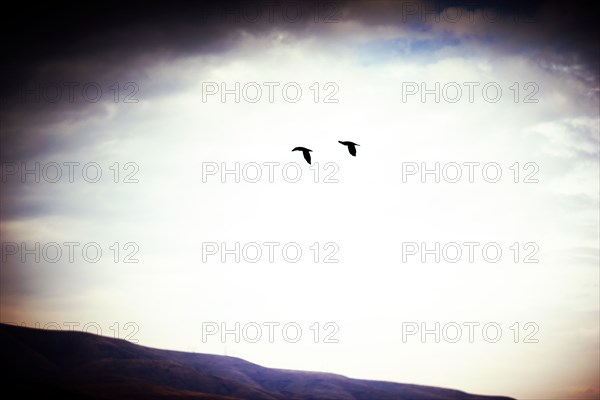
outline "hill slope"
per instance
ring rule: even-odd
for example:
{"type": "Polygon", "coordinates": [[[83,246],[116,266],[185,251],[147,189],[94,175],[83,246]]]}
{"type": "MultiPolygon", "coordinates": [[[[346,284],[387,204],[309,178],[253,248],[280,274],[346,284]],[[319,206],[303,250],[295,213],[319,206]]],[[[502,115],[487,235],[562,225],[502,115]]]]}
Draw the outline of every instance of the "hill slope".
{"type": "Polygon", "coordinates": [[[253,400],[450,400],[511,400],[507,397],[477,396],[454,390],[423,386],[352,379],[339,375],[325,373],[270,369],[233,357],[152,349],[120,340],[79,332],[41,330],[0,324],[0,358],[3,364],[2,386],[5,390],[10,388],[30,398],[55,395],[65,399],[139,399],[149,400],[186,399],[253,400]]]}

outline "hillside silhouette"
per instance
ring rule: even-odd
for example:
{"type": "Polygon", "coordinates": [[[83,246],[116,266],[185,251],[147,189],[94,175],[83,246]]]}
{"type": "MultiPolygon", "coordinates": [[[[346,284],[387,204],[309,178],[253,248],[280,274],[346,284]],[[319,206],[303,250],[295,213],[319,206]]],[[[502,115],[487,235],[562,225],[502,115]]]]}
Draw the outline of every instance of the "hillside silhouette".
{"type": "Polygon", "coordinates": [[[163,350],[139,346],[126,341],[80,332],[33,329],[4,324],[0,324],[0,355],[3,365],[2,386],[5,393],[12,391],[28,398],[52,398],[59,395],[61,399],[130,399],[158,400],[175,399],[262,400],[458,400],[512,400],[506,397],[472,395],[460,391],[424,386],[353,379],[329,373],[309,372],[266,368],[234,357],[163,350]]]}

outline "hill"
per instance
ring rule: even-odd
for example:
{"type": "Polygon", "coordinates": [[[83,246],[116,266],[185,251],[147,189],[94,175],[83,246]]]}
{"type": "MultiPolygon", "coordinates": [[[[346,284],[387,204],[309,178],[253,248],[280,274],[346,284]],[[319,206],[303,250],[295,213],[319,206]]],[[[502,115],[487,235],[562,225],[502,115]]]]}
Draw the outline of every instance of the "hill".
{"type": "Polygon", "coordinates": [[[63,399],[88,399],[93,400],[114,399],[165,400],[169,399],[260,400],[486,400],[512,400],[506,397],[472,395],[460,391],[433,387],[387,382],[352,379],[336,374],[275,369],[267,368],[233,357],[162,350],[139,346],[126,341],[81,332],[44,330],[0,324],[0,358],[3,364],[2,385],[4,392],[18,393],[29,398],[59,396],[63,399]]]}

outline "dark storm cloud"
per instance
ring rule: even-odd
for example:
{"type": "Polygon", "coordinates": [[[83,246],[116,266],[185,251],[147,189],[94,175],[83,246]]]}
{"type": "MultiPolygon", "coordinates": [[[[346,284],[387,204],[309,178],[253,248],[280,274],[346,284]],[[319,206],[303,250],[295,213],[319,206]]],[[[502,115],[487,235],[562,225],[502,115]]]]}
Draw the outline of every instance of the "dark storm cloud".
{"type": "MultiPolygon", "coordinates": [[[[284,20],[281,10],[275,6],[271,23],[271,6],[264,8],[272,2],[261,1],[251,2],[172,2],[157,4],[146,2],[103,2],[91,7],[72,2],[38,7],[18,7],[10,13],[4,13],[2,27],[4,37],[8,39],[4,51],[6,60],[2,66],[2,90],[12,93],[34,76],[45,73],[42,66],[63,62],[71,63],[91,57],[96,65],[100,64],[106,69],[130,68],[136,64],[145,62],[144,56],[157,56],[174,57],[186,53],[223,51],[231,44],[236,28],[260,31],[272,28],[284,20]],[[251,20],[254,8],[262,14],[256,23],[251,20]]],[[[306,24],[309,18],[300,18],[297,23],[288,24],[290,29],[306,24]]]]}
{"type": "MultiPolygon", "coordinates": [[[[569,4],[564,2],[460,1],[423,2],[410,0],[384,1],[320,0],[249,0],[215,2],[211,1],[154,3],[142,2],[106,2],[83,6],[79,3],[69,2],[32,7],[25,3],[16,3],[16,9],[3,13],[1,31],[4,37],[1,85],[4,96],[13,94],[34,78],[50,78],[53,69],[86,60],[85,67],[102,67],[105,73],[121,69],[121,75],[127,75],[136,64],[141,65],[150,60],[144,57],[160,55],[171,57],[187,53],[224,51],[235,42],[237,28],[259,34],[275,28],[297,31],[315,31],[332,22],[359,21],[368,24],[401,24],[418,27],[424,19],[432,20],[431,11],[442,12],[451,6],[473,11],[485,9],[488,22],[501,28],[496,19],[509,19],[513,17],[523,25],[531,25],[523,33],[540,40],[536,43],[574,54],[597,67],[598,46],[596,41],[598,6],[569,4]]],[[[518,29],[513,32],[516,40],[521,40],[518,29]]]]}
{"type": "MultiPolygon", "coordinates": [[[[71,123],[86,123],[96,117],[107,117],[112,94],[111,84],[144,81],[147,68],[156,63],[170,63],[187,56],[222,53],[234,47],[243,31],[259,36],[279,29],[298,35],[331,35],[338,23],[357,22],[368,27],[381,26],[398,26],[418,32],[435,30],[437,19],[441,27],[445,19],[437,17],[451,7],[477,12],[489,10],[484,21],[471,21],[466,17],[433,33],[451,42],[457,37],[490,46],[496,51],[529,55],[551,68],[576,66],[593,87],[597,87],[598,55],[596,19],[597,9],[559,2],[445,1],[440,2],[321,0],[285,1],[255,0],[218,2],[171,2],[160,4],[141,2],[104,2],[86,6],[73,2],[35,5],[20,3],[9,12],[3,12],[1,28],[4,40],[0,79],[2,103],[0,133],[0,162],[11,162],[54,157],[59,159],[71,149],[92,148],[103,137],[91,128],[82,135],[70,137],[61,131],[71,123]],[[37,103],[30,92],[39,84],[42,92],[52,97],[57,84],[62,92],[61,100],[55,103],[42,99],[37,103]],[[95,102],[83,97],[82,90],[88,84],[92,98],[95,90],[92,84],[99,85],[103,94],[101,101],[95,102]],[[73,81],[74,101],[68,99],[73,81]],[[473,23],[483,24],[484,29],[475,29],[473,23]]],[[[186,86],[185,76],[173,76],[168,82],[152,82],[151,87],[141,86],[136,96],[143,101],[181,90],[186,86]]],[[[32,215],[26,202],[19,202],[19,195],[3,198],[3,215],[32,215]]]]}
{"type": "MultiPolygon", "coordinates": [[[[598,6],[569,4],[565,2],[459,1],[424,2],[399,0],[393,1],[307,0],[283,1],[256,0],[252,1],[214,1],[153,3],[145,2],[105,2],[83,6],[77,2],[55,4],[47,3],[33,7],[25,3],[16,3],[16,9],[3,13],[1,30],[4,38],[1,83],[3,94],[12,94],[36,76],[44,76],[45,67],[69,64],[87,59],[86,67],[102,67],[104,71],[120,69],[125,76],[134,66],[145,62],[144,55],[173,57],[186,53],[223,51],[233,44],[236,29],[243,29],[258,33],[267,31],[276,27],[296,31],[321,29],[326,21],[330,22],[355,20],[370,24],[387,24],[402,23],[418,27],[422,16],[430,10],[441,12],[449,7],[459,7],[471,11],[484,9],[493,11],[488,13],[491,23],[495,12],[503,18],[516,17],[524,26],[530,21],[529,28],[520,32],[532,37],[524,44],[548,47],[580,58],[597,70],[598,65],[597,24],[598,6]],[[299,9],[302,15],[299,19],[295,14],[299,9]]],[[[519,30],[517,26],[514,39],[519,42],[519,30]]]]}

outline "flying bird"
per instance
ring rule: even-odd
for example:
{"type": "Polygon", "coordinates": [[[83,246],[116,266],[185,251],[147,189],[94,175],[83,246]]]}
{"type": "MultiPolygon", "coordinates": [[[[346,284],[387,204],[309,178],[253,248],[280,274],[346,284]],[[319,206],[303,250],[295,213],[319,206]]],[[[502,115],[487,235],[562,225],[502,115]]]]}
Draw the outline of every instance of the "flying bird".
{"type": "Polygon", "coordinates": [[[356,147],[354,146],[359,146],[358,144],[348,141],[338,141],[339,143],[348,147],[349,152],[352,156],[356,156],[356,147]]]}
{"type": "Polygon", "coordinates": [[[310,153],[312,150],[302,147],[296,147],[291,151],[302,151],[304,158],[310,165],[311,163],[311,158],[310,153]]]}

